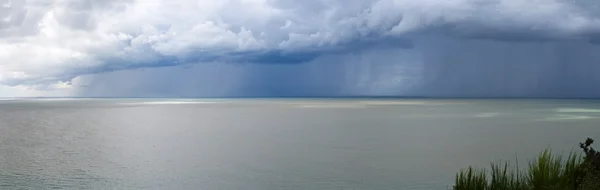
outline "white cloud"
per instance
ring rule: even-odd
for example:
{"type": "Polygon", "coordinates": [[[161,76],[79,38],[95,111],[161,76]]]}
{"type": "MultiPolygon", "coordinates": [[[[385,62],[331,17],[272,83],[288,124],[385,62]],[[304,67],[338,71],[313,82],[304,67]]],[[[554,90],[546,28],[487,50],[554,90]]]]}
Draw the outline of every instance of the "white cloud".
{"type": "MultiPolygon", "coordinates": [[[[286,51],[310,51],[318,55],[334,47],[367,41],[386,41],[419,35],[423,32],[431,32],[469,38],[482,38],[500,40],[595,40],[600,36],[599,3],[592,0],[573,1],[555,0],[297,0],[109,0],[102,1],[90,0],[0,0],[0,84],[14,86],[50,86],[61,82],[65,84],[75,77],[87,74],[116,70],[183,64],[188,62],[228,60],[229,55],[252,52],[286,51]]],[[[246,61],[238,57],[237,61],[246,61]]]]}

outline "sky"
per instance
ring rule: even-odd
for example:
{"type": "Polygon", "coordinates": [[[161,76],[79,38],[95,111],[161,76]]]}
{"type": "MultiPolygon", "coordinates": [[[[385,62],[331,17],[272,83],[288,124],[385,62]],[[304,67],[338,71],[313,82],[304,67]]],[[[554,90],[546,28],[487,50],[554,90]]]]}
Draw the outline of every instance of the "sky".
{"type": "Polygon", "coordinates": [[[600,98],[600,2],[594,0],[270,0],[0,0],[0,97],[250,97],[327,96],[416,96],[439,97],[571,97],[600,98]]]}

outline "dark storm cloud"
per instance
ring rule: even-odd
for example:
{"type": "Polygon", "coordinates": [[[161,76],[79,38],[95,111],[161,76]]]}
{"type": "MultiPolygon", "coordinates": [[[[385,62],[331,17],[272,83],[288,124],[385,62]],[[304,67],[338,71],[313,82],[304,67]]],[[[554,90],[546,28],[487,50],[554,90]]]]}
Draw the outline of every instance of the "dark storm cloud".
{"type": "Polygon", "coordinates": [[[231,64],[237,68],[246,69],[243,80],[255,80],[244,85],[240,89],[263,89],[275,95],[306,93],[315,94],[422,94],[491,96],[496,95],[596,95],[595,91],[586,89],[596,84],[597,79],[589,73],[595,70],[596,57],[593,53],[600,38],[600,13],[597,1],[585,0],[572,2],[559,0],[538,1],[528,0],[419,0],[310,0],[302,1],[280,0],[245,0],[211,1],[184,0],[170,1],[116,1],[69,0],[59,1],[31,0],[27,1],[5,1],[0,13],[3,18],[0,25],[0,48],[5,50],[0,56],[0,84],[14,86],[36,86],[57,83],[75,85],[69,81],[85,75],[102,77],[103,73],[146,69],[171,71],[168,67],[187,66],[206,63],[231,64]],[[295,76],[266,86],[278,77],[286,77],[295,76]],[[347,59],[354,56],[361,60],[347,59]]]}

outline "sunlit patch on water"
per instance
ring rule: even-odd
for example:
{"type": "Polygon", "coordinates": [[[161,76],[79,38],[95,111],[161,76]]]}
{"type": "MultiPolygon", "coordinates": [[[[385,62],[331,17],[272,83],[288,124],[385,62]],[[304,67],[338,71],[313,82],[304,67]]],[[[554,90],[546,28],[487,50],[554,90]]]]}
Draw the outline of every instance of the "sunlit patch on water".
{"type": "Polygon", "coordinates": [[[563,113],[600,113],[600,109],[593,109],[575,108],[560,108],[556,109],[556,112],[563,113]]]}
{"type": "Polygon", "coordinates": [[[305,108],[365,108],[369,107],[390,106],[439,106],[451,104],[458,104],[460,103],[444,102],[437,102],[415,101],[393,101],[385,100],[381,101],[377,100],[355,101],[321,101],[318,100],[314,101],[310,101],[288,102],[281,102],[281,104],[290,105],[294,107],[305,108]]]}
{"type": "Polygon", "coordinates": [[[476,114],[475,117],[482,118],[489,118],[496,117],[500,115],[500,113],[490,112],[492,113],[484,113],[476,114]]]}
{"type": "Polygon", "coordinates": [[[297,107],[302,108],[366,108],[366,106],[358,104],[305,104],[303,105],[297,105],[297,107]]]}
{"type": "Polygon", "coordinates": [[[121,103],[121,105],[173,105],[192,104],[211,104],[220,103],[218,102],[200,101],[151,101],[147,102],[133,102],[121,103]]]}
{"type": "Polygon", "coordinates": [[[578,120],[585,120],[594,119],[598,119],[599,117],[583,115],[555,115],[550,117],[549,117],[538,120],[539,121],[561,121],[578,120]]]}

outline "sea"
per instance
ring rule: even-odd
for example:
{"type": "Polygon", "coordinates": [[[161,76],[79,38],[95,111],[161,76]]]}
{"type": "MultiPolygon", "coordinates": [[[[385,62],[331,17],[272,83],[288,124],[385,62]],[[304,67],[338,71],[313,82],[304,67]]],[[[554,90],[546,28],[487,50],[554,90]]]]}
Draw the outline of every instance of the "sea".
{"type": "Polygon", "coordinates": [[[600,100],[554,99],[349,99],[58,99],[0,99],[0,189],[188,189],[217,190],[346,190],[451,189],[457,171],[470,166],[485,168],[492,162],[508,162],[524,166],[542,150],[549,149],[557,153],[579,152],[578,143],[589,137],[600,140],[600,100]]]}

